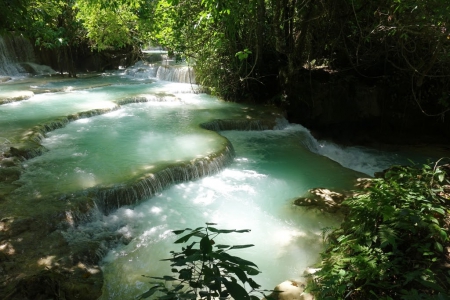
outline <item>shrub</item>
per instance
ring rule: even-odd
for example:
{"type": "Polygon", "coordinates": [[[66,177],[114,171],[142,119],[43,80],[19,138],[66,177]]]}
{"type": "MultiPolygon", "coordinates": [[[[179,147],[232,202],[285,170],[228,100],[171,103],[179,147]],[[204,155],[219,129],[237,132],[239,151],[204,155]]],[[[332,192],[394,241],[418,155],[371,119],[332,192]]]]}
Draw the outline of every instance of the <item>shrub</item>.
{"type": "Polygon", "coordinates": [[[450,275],[448,245],[449,247],[449,219],[450,189],[448,172],[450,169],[448,165],[439,165],[439,161],[434,165],[425,165],[421,168],[402,166],[393,166],[384,173],[381,178],[373,179],[371,186],[355,196],[343,202],[350,210],[340,228],[333,231],[326,237],[327,247],[322,256],[321,269],[313,277],[307,288],[312,293],[319,299],[450,299],[450,275]]]}
{"type": "Polygon", "coordinates": [[[164,260],[171,262],[173,276],[165,276],[161,277],[145,276],[146,277],[159,280],[145,293],[141,295],[139,299],[145,299],[157,294],[161,295],[156,299],[223,299],[258,300],[257,296],[250,294],[257,293],[264,295],[262,290],[257,290],[261,287],[247,275],[258,275],[260,272],[254,263],[229,254],[230,250],[252,247],[252,244],[231,246],[220,244],[216,245],[214,239],[221,234],[249,232],[251,230],[224,230],[211,227],[215,223],[207,223],[205,227],[199,227],[195,229],[185,228],[187,229],[173,231],[177,236],[187,231],[188,233],[175,241],[176,244],[185,243],[192,239],[198,239],[186,246],[179,252],[171,251],[172,257],[164,260]],[[168,288],[168,282],[173,284],[168,288]]]}

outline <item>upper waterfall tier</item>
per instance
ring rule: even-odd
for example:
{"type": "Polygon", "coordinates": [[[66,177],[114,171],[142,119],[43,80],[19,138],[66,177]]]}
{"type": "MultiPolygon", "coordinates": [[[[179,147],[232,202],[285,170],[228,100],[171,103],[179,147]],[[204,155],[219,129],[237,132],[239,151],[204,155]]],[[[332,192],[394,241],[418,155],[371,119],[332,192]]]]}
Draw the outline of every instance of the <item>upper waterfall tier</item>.
{"type": "Polygon", "coordinates": [[[51,74],[56,72],[54,70],[47,66],[37,64],[36,61],[33,48],[29,40],[21,36],[10,36],[4,37],[0,36],[0,76],[20,76],[30,74],[51,74]]]}

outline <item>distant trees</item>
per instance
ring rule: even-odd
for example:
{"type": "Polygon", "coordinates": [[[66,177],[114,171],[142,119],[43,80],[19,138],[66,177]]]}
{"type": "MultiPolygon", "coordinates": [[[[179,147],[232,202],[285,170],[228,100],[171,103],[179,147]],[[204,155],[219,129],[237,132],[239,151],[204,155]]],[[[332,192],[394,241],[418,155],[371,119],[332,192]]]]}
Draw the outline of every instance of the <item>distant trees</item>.
{"type": "Polygon", "coordinates": [[[151,23],[151,40],[195,60],[198,80],[211,88],[218,94],[228,99],[271,99],[279,103],[285,101],[309,101],[295,96],[297,82],[307,69],[325,66],[338,71],[342,71],[373,80],[380,80],[394,84],[393,88],[401,90],[396,98],[401,97],[420,105],[425,112],[430,106],[429,114],[442,114],[450,104],[449,95],[450,44],[449,28],[450,18],[450,5],[446,1],[434,0],[418,1],[406,0],[399,1],[389,0],[378,1],[346,0],[303,1],[291,0],[244,0],[240,1],[214,0],[195,1],[191,0],[159,0],[154,7],[151,23]],[[438,100],[428,104],[430,98],[438,100]]]}
{"type": "Polygon", "coordinates": [[[440,115],[450,109],[450,73],[450,38],[449,34],[450,6],[449,1],[435,0],[379,0],[375,1],[353,0],[201,0],[71,0],[65,1],[18,0],[0,2],[0,26],[3,31],[21,31],[32,37],[39,47],[58,49],[61,59],[69,60],[72,48],[83,43],[98,51],[128,47],[137,52],[142,45],[152,42],[195,62],[198,81],[226,99],[233,100],[271,101],[280,105],[296,102],[301,102],[308,106],[311,99],[299,96],[298,81],[305,75],[305,71],[325,66],[346,76],[350,74],[392,86],[396,92],[392,94],[393,100],[404,99],[419,106],[428,115],[440,115]]]}

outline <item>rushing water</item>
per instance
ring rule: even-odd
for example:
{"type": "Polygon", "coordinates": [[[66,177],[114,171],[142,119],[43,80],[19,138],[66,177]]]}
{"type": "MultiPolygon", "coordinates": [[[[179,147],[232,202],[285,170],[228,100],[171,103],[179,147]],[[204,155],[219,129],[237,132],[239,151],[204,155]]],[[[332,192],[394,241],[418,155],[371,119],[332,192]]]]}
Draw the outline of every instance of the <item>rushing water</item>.
{"type": "Polygon", "coordinates": [[[184,181],[173,179],[172,169],[166,172],[171,181],[150,193],[136,194],[132,205],[118,205],[106,215],[101,208],[86,221],[75,225],[64,234],[70,245],[85,240],[99,241],[104,246],[97,251],[105,276],[103,299],[130,299],[143,292],[149,287],[142,275],[162,276],[171,273],[168,264],[158,260],[168,257],[170,250],[176,250],[171,230],[202,226],[207,222],[219,223],[217,227],[228,229],[251,229],[250,233],[223,236],[223,244],[255,244],[252,248],[235,251],[237,255],[255,262],[263,272],[254,279],[268,290],[285,279],[300,279],[305,268],[317,262],[322,245],[321,229],[339,224],[339,217],[293,206],[292,201],[314,187],[349,189],[361,172],[371,175],[404,158],[396,155],[359,147],[347,148],[315,140],[306,128],[280,120],[276,129],[253,131],[210,131],[199,125],[216,120],[251,120],[257,117],[260,108],[224,102],[214,97],[199,93],[193,82],[193,74],[186,68],[140,63],[134,67],[116,72],[85,76],[70,80],[52,77],[18,78],[0,85],[0,98],[16,93],[27,94],[27,100],[0,105],[0,151],[5,152],[11,146],[22,143],[37,128],[44,128],[45,137],[39,136],[39,141],[48,151],[23,162],[24,173],[16,183],[21,186],[10,196],[20,205],[28,206],[38,198],[55,197],[87,190],[91,191],[123,188],[173,165],[198,167],[199,160],[207,170],[196,175],[186,175],[184,181]],[[235,152],[234,160],[222,159],[223,165],[211,163],[221,152],[231,156],[233,147],[235,152]],[[122,236],[113,243],[102,242],[109,236],[122,236]],[[72,115],[101,109],[99,114],[72,115]]]}

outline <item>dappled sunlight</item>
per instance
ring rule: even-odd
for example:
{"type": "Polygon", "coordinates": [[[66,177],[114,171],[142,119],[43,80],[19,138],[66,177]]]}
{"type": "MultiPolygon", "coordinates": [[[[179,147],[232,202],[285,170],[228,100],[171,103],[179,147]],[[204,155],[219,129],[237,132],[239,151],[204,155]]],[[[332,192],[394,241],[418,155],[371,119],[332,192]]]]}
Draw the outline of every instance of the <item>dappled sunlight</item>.
{"type": "Polygon", "coordinates": [[[162,208],[158,207],[155,207],[155,206],[151,208],[150,211],[152,213],[156,215],[158,215],[163,211],[162,208]]]}
{"type": "Polygon", "coordinates": [[[295,241],[299,238],[308,236],[306,234],[306,233],[296,229],[294,229],[282,228],[277,231],[273,237],[275,241],[275,243],[281,247],[284,247],[290,244],[295,241]]]}
{"type": "Polygon", "coordinates": [[[16,252],[13,246],[10,242],[6,242],[2,244],[0,244],[0,252],[2,252],[9,255],[14,255],[16,252]]]}
{"type": "Polygon", "coordinates": [[[75,171],[76,180],[80,186],[84,189],[95,186],[99,183],[96,179],[94,174],[81,169],[82,168],[76,167],[74,171],[75,171]]]}
{"type": "Polygon", "coordinates": [[[80,262],[77,265],[78,268],[83,270],[91,274],[96,274],[100,272],[101,272],[101,270],[97,268],[89,267],[84,264],[80,262]]]}
{"type": "Polygon", "coordinates": [[[38,261],[38,265],[50,268],[56,265],[60,265],[54,261],[56,257],[57,256],[51,255],[53,256],[49,256],[41,258],[38,261]]]}

